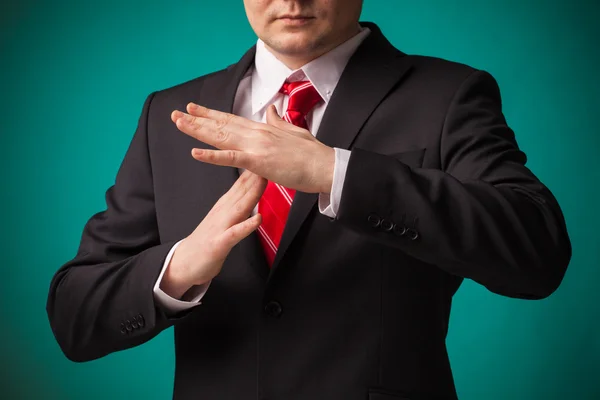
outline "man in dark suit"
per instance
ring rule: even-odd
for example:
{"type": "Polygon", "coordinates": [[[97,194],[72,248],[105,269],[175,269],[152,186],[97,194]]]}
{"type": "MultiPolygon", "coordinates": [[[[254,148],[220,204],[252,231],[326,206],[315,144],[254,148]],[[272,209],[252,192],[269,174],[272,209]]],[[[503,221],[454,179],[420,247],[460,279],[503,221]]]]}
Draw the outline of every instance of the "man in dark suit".
{"type": "Polygon", "coordinates": [[[260,40],[238,62],[228,68],[150,95],[144,105],[137,129],[115,180],[106,193],[107,209],[92,216],[85,226],[77,256],[59,269],[51,282],[47,309],[53,332],[67,358],[76,361],[91,360],[141,344],[174,325],[176,357],[174,399],[325,399],[332,400],[455,399],[456,395],[445,345],[452,296],[466,277],[499,294],[524,299],[542,299],[558,288],[572,254],[562,212],[553,196],[525,165],[526,160],[502,114],[499,88],[487,72],[439,59],[406,55],[392,46],[374,23],[358,23],[362,0],[244,0],[249,20],[260,40]]]}

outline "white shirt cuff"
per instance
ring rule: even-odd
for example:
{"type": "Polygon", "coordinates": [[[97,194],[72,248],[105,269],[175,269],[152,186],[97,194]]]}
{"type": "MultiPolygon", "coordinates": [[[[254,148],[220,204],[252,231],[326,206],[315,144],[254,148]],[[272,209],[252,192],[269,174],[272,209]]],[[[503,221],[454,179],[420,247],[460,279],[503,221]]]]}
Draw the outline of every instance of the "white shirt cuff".
{"type": "Polygon", "coordinates": [[[335,160],[332,186],[330,194],[320,193],[318,201],[319,211],[323,214],[332,218],[336,217],[339,207],[344,182],[351,151],[344,149],[334,147],[335,155],[335,160]]]}
{"type": "Polygon", "coordinates": [[[186,292],[185,297],[193,296],[189,301],[185,301],[173,298],[163,291],[160,287],[161,282],[164,274],[176,249],[183,239],[175,243],[175,244],[167,255],[163,267],[155,284],[153,290],[155,300],[164,308],[167,313],[174,313],[182,311],[201,304],[200,300],[206,292],[212,281],[210,281],[202,285],[195,285],[186,292]]]}

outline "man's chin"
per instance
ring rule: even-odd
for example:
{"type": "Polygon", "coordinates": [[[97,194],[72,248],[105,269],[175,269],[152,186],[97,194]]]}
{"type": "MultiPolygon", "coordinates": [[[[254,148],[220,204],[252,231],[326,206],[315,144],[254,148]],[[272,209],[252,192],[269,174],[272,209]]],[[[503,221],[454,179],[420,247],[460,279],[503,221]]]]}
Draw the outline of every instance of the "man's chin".
{"type": "Polygon", "coordinates": [[[281,37],[277,40],[271,41],[267,43],[272,49],[281,54],[292,56],[298,56],[307,55],[313,53],[316,49],[318,47],[316,42],[314,41],[314,37],[310,38],[297,35],[286,35],[285,37],[281,37]]]}

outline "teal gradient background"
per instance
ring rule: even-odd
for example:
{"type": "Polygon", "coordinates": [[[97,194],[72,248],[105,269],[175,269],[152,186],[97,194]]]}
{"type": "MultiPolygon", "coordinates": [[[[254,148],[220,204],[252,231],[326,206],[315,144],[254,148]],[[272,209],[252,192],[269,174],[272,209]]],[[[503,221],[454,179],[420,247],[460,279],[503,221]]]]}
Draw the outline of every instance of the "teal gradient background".
{"type": "MultiPolygon", "coordinates": [[[[12,399],[168,399],[172,393],[174,367],[173,332],[170,328],[146,344],[87,363],[72,363],[63,356],[50,330],[45,308],[50,280],[58,268],[75,255],[84,224],[91,215],[106,208],[104,192],[112,183],[135,128],[142,104],[149,93],[233,64],[256,39],[246,20],[241,0],[150,1],[110,0],[96,2],[27,0],[0,4],[0,133],[2,204],[0,297],[2,305],[0,394],[12,399]]],[[[561,287],[550,298],[536,302],[498,297],[468,280],[457,293],[453,307],[448,346],[460,399],[600,399],[600,233],[600,170],[598,166],[600,97],[599,3],[594,1],[436,0],[413,2],[398,0],[366,0],[362,19],[378,23],[391,42],[406,53],[432,55],[462,62],[491,72],[500,83],[506,116],[529,160],[528,165],[556,195],[563,209],[573,244],[573,259],[561,287]]]]}

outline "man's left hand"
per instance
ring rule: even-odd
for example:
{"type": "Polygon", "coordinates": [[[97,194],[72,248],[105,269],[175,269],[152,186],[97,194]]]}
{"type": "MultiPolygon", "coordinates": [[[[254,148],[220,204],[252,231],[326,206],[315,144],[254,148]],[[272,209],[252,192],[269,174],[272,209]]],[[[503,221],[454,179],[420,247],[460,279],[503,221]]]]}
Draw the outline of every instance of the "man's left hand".
{"type": "Polygon", "coordinates": [[[191,103],[187,107],[187,113],[173,111],[171,117],[177,128],[184,133],[218,149],[192,149],[192,156],[197,160],[217,165],[247,169],[265,178],[286,187],[308,193],[330,193],[332,184],[335,159],[334,149],[321,143],[307,130],[289,123],[280,118],[274,106],[269,106],[267,112],[267,124],[253,121],[239,116],[210,109],[191,103]]]}

